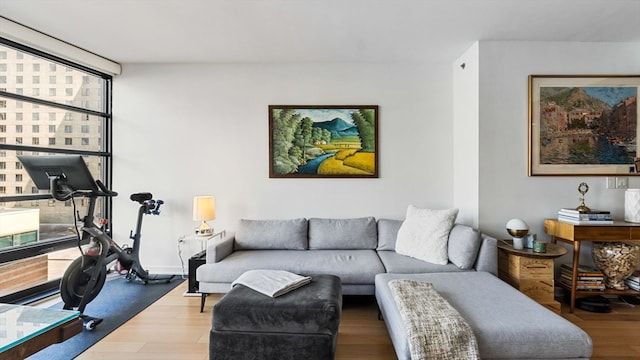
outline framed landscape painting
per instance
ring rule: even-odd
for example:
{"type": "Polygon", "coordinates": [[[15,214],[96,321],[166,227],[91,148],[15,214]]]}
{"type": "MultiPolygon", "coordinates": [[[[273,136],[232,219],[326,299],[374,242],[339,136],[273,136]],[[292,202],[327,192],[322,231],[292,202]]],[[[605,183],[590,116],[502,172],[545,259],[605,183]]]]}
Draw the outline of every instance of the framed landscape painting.
{"type": "Polygon", "coordinates": [[[269,154],[270,178],[378,178],[378,105],[313,106],[293,105],[269,105],[269,154]]]}
{"type": "Polygon", "coordinates": [[[529,75],[529,176],[544,175],[639,175],[635,162],[640,156],[637,151],[637,139],[640,132],[637,104],[640,85],[640,75],[584,76],[564,75],[529,75]]]}

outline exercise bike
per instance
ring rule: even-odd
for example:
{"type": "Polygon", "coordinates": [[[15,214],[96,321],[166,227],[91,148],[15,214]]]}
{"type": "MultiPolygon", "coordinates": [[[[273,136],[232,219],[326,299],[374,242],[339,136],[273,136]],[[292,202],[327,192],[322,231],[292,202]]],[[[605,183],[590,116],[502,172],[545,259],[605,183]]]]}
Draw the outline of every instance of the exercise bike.
{"type": "Polygon", "coordinates": [[[117,192],[109,190],[100,180],[94,180],[81,156],[19,156],[20,160],[38,188],[47,189],[56,200],[63,201],[71,200],[74,207],[74,221],[82,221],[81,231],[75,226],[78,239],[78,246],[81,252],[81,256],[72,261],[61,278],[60,291],[64,304],[64,309],[71,310],[75,308],[81,313],[87,330],[93,330],[103,319],[88,316],[84,314],[85,307],[99,294],[106,280],[109,265],[117,261],[127,280],[131,280],[144,284],[159,282],[169,283],[174,276],[152,276],[143,267],[139,258],[142,222],[144,215],[159,215],[163,200],[154,200],[152,194],[147,192],[131,194],[130,199],[140,204],[138,212],[135,234],[131,230],[130,237],[133,241],[132,247],[123,248],[110,238],[106,227],[107,221],[100,219],[100,227],[94,223],[94,216],[97,199],[118,196],[117,192]],[[75,210],[75,198],[79,197],[88,198],[87,214],[81,218],[79,212],[75,210]]]}

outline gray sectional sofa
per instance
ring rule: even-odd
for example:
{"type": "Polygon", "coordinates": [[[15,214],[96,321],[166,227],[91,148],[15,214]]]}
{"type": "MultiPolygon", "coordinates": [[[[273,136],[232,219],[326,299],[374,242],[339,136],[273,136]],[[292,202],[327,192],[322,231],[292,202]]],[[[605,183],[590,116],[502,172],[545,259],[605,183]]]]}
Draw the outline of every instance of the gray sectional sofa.
{"type": "Polygon", "coordinates": [[[394,279],[411,279],[432,283],[436,291],[454,307],[468,323],[476,337],[480,356],[485,359],[588,359],[592,351],[591,339],[583,330],[537,303],[497,278],[497,240],[468,226],[457,224],[452,226],[447,239],[448,264],[439,265],[396,253],[396,239],[403,221],[368,217],[352,219],[241,220],[236,232],[210,245],[207,250],[206,263],[198,268],[196,274],[202,296],[202,307],[207,293],[225,293],[230,290],[232,282],[247,270],[262,269],[284,270],[306,275],[330,274],[340,276],[343,295],[375,295],[382,315],[399,359],[410,359],[408,336],[397,305],[387,284],[394,279]]]}
{"type": "Polygon", "coordinates": [[[341,277],[343,295],[374,295],[375,275],[382,273],[431,273],[473,271],[484,271],[497,275],[497,252],[496,239],[489,237],[466,225],[457,224],[452,228],[449,238],[449,263],[445,265],[433,264],[396,253],[394,249],[398,230],[402,224],[402,220],[381,219],[377,220],[372,217],[350,219],[323,219],[319,218],[280,220],[241,220],[235,233],[230,233],[221,241],[212,244],[207,248],[206,263],[197,269],[196,276],[199,283],[199,291],[203,293],[225,293],[229,291],[232,282],[247,270],[260,269],[284,270],[302,274],[331,274],[341,277]]]}

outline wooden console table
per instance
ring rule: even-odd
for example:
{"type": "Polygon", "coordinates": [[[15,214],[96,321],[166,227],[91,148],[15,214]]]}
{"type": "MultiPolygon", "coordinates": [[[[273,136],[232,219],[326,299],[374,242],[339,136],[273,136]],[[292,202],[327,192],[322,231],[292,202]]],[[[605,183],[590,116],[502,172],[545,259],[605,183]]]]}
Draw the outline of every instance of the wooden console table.
{"type": "Polygon", "coordinates": [[[578,225],[560,221],[553,219],[544,219],[544,228],[546,233],[551,236],[551,241],[555,243],[559,241],[573,245],[573,254],[571,287],[568,289],[570,292],[570,312],[574,312],[575,300],[577,296],[591,296],[597,294],[640,295],[640,292],[632,290],[617,290],[608,288],[602,291],[577,290],[576,287],[580,255],[581,242],[585,241],[598,242],[622,242],[640,244],[640,224],[615,221],[611,224],[592,224],[578,225]]]}

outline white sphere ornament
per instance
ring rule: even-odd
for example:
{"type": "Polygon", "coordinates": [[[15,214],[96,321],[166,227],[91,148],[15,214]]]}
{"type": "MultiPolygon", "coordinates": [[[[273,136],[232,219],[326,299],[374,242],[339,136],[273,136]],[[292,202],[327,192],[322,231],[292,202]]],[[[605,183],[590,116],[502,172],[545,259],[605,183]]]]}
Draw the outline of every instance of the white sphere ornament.
{"type": "Polygon", "coordinates": [[[513,248],[521,251],[524,247],[523,238],[527,235],[529,231],[529,227],[527,223],[521,219],[515,218],[508,221],[506,225],[506,229],[508,233],[512,236],[513,240],[513,248]]]}

